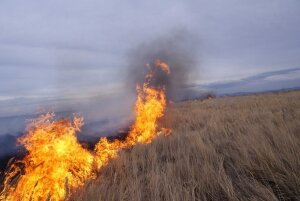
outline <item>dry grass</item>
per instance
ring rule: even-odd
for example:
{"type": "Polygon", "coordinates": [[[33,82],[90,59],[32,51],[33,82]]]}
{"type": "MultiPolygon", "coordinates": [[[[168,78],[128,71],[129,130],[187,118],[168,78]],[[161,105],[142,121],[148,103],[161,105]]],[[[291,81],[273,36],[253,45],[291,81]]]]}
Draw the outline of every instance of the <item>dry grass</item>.
{"type": "Polygon", "coordinates": [[[73,199],[83,201],[101,200],[106,201],[113,200],[117,201],[124,200],[137,201],[172,200],[176,201],[211,200],[300,200],[300,91],[294,92],[236,97],[227,97],[201,101],[191,101],[175,104],[169,108],[163,124],[172,128],[173,132],[172,136],[166,137],[159,137],[150,145],[139,145],[131,150],[123,151],[117,159],[113,161],[99,173],[97,180],[89,182],[80,192],[76,193],[73,199]]]}

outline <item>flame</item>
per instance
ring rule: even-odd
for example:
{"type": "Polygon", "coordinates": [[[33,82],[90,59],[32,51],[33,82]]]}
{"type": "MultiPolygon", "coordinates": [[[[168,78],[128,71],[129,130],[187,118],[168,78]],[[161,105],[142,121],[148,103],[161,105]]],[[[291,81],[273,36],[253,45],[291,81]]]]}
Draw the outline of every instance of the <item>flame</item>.
{"type": "MultiPolygon", "coordinates": [[[[74,117],[73,121],[63,119],[52,121],[54,117],[54,114],[47,114],[41,116],[36,120],[29,124],[28,132],[27,135],[19,139],[19,142],[24,145],[28,153],[22,161],[24,164],[24,175],[21,175],[16,187],[14,188],[5,189],[5,194],[8,194],[5,200],[44,200],[48,199],[55,200],[61,200],[67,197],[69,189],[75,188],[84,184],[85,180],[91,176],[93,164],[93,155],[78,143],[75,133],[81,129],[83,119],[79,117],[74,117]]],[[[9,180],[13,179],[17,171],[13,171],[11,176],[6,177],[6,184],[9,180]]],[[[13,169],[18,169],[15,163],[13,169]]]]}
{"type": "MultiPolygon", "coordinates": [[[[157,120],[163,116],[166,105],[166,97],[164,88],[155,88],[150,86],[151,81],[155,74],[153,69],[151,69],[149,64],[147,64],[149,71],[145,77],[145,83],[141,86],[137,84],[137,90],[138,96],[135,105],[135,110],[136,118],[135,122],[132,126],[128,136],[126,142],[128,146],[132,146],[138,143],[149,143],[156,137],[159,132],[157,130],[157,120]]],[[[155,66],[159,68],[169,75],[170,69],[168,64],[164,62],[159,59],[155,59],[155,66]]],[[[167,135],[171,132],[169,131],[171,130],[164,129],[160,130],[167,135]]]]}
{"type": "Polygon", "coordinates": [[[149,143],[156,137],[157,125],[157,120],[163,116],[164,110],[166,106],[166,100],[165,93],[164,89],[160,90],[157,90],[153,88],[149,87],[146,82],[142,87],[138,86],[137,89],[138,93],[138,97],[135,106],[136,119],[134,124],[132,125],[131,129],[127,138],[127,143],[131,145],[138,143],[149,143]]]}
{"type": "MultiPolygon", "coordinates": [[[[117,157],[120,149],[129,148],[138,143],[150,143],[159,133],[170,134],[171,129],[162,128],[158,130],[157,121],[163,116],[166,105],[166,97],[164,88],[155,88],[150,86],[150,82],[154,75],[152,69],[145,77],[145,84],[137,86],[137,99],[135,105],[135,111],[136,119],[134,123],[131,127],[128,135],[125,140],[121,141],[120,140],[110,141],[106,138],[102,138],[95,146],[94,152],[86,149],[77,141],[76,134],[83,125],[83,118],[75,116],[73,120],[63,119],[54,120],[54,113],[49,113],[41,116],[29,124],[27,134],[19,139],[19,142],[24,145],[28,153],[22,160],[14,162],[6,173],[2,189],[0,193],[0,200],[14,201],[19,200],[29,200],[33,201],[42,200],[47,200],[58,201],[67,199],[71,191],[82,186],[87,179],[94,178],[96,173],[112,159],[117,157]],[[23,168],[19,165],[23,163],[23,168]]],[[[158,59],[155,62],[156,67],[160,68],[168,74],[170,73],[169,66],[165,63],[158,59]]]]}
{"type": "Polygon", "coordinates": [[[170,74],[170,68],[168,64],[164,62],[159,59],[156,59],[155,61],[155,65],[160,68],[168,74],[170,74]]]}
{"type": "MultiPolygon", "coordinates": [[[[132,125],[128,135],[124,141],[117,140],[113,142],[109,142],[106,138],[101,139],[96,145],[96,152],[98,156],[99,161],[97,163],[97,167],[99,168],[107,163],[110,158],[115,158],[119,149],[124,148],[129,148],[133,146],[138,143],[146,144],[151,142],[158,134],[162,133],[168,136],[171,132],[171,129],[165,128],[161,128],[159,132],[157,128],[158,127],[157,122],[164,114],[164,111],[166,107],[166,97],[164,88],[155,88],[150,86],[150,82],[154,76],[154,72],[151,68],[149,64],[145,64],[150,71],[145,75],[145,83],[141,86],[137,84],[137,99],[135,103],[135,114],[136,118],[134,124],[132,125]]],[[[171,73],[170,72],[169,66],[165,63],[158,59],[155,61],[156,67],[160,68],[167,73],[171,73]]]]}
{"type": "Polygon", "coordinates": [[[108,141],[108,139],[106,138],[101,138],[99,142],[96,144],[95,149],[95,159],[97,170],[99,170],[99,169],[107,164],[109,160],[114,158],[117,157],[118,151],[123,148],[126,148],[126,144],[118,140],[116,140],[112,142],[108,141]]]}

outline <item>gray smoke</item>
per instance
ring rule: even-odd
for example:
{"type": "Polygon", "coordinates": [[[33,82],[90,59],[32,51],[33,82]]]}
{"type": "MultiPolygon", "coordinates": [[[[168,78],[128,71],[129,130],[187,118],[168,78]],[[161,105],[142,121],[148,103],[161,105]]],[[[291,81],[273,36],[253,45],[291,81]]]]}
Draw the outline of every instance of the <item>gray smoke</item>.
{"type": "Polygon", "coordinates": [[[135,89],[135,84],[140,84],[144,82],[144,77],[148,71],[146,64],[153,66],[156,59],[159,59],[169,64],[171,73],[169,75],[157,68],[155,70],[155,77],[150,84],[155,87],[165,87],[166,89],[168,100],[174,100],[183,99],[187,91],[186,86],[189,82],[191,77],[197,74],[197,59],[199,43],[196,37],[187,31],[183,30],[170,32],[166,35],[139,45],[137,48],[132,50],[129,55],[129,71],[127,79],[130,88],[135,89]]]}

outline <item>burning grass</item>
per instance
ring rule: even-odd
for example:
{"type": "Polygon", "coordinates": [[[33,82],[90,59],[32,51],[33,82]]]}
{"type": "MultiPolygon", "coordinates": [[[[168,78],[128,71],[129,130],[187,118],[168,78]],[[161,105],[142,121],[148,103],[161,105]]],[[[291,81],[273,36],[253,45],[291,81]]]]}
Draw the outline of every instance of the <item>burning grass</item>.
{"type": "Polygon", "coordinates": [[[281,200],[300,200],[300,91],[294,92],[236,97],[228,97],[199,101],[191,101],[175,104],[169,108],[162,124],[163,126],[172,128],[172,135],[167,138],[158,137],[150,144],[140,144],[129,150],[121,152],[119,157],[112,161],[100,171],[97,179],[89,182],[73,196],[72,200],[85,201],[132,200],[136,201],[171,200],[185,201],[200,200],[281,200]]]}
{"type": "Polygon", "coordinates": [[[165,87],[151,86],[151,82],[157,71],[160,70],[169,74],[170,70],[167,64],[159,60],[155,65],[148,65],[149,71],[145,76],[145,81],[142,86],[137,85],[137,98],[135,106],[136,119],[134,123],[131,127],[127,137],[123,141],[118,140],[110,141],[106,138],[101,138],[99,142],[95,145],[95,150],[91,151],[87,150],[77,141],[76,134],[80,129],[83,123],[83,118],[76,117],[72,120],[62,118],[54,121],[54,114],[45,114],[34,120],[28,125],[27,134],[20,138],[19,142],[26,148],[27,152],[24,158],[10,163],[4,174],[4,178],[0,186],[0,200],[14,201],[18,200],[27,201],[52,200],[54,201],[67,200],[71,192],[82,186],[89,179],[93,179],[98,171],[109,163],[109,161],[117,157],[120,150],[131,148],[138,143],[146,144],[151,142],[160,133],[168,134],[169,130],[164,128],[161,132],[158,126],[158,119],[164,115],[166,103],[165,87]]]}

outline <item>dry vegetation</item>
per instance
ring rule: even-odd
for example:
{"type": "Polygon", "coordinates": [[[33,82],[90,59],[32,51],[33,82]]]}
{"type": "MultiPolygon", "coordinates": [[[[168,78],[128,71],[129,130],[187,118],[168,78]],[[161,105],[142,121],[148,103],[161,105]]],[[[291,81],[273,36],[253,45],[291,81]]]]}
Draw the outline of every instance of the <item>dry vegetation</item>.
{"type": "Polygon", "coordinates": [[[71,199],[86,201],[100,200],[107,201],[113,200],[118,201],[124,200],[137,201],[172,200],[176,201],[213,200],[300,200],[300,91],[293,92],[235,97],[227,97],[201,101],[190,101],[180,103],[170,106],[163,124],[172,128],[173,132],[172,136],[166,137],[158,137],[152,144],[135,146],[132,150],[123,151],[118,158],[114,160],[100,172],[96,181],[91,181],[71,199]]]}

